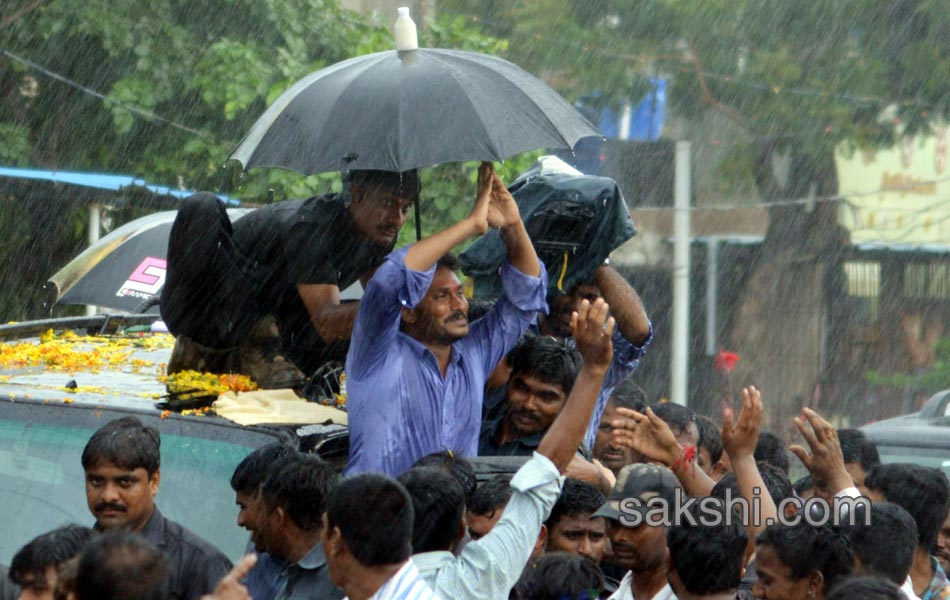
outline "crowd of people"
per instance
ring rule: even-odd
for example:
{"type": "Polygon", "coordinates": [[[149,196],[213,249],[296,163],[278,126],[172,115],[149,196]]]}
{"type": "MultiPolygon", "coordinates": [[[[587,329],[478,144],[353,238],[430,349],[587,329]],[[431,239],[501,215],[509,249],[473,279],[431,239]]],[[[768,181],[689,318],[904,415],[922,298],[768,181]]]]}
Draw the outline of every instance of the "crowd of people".
{"type": "MultiPolygon", "coordinates": [[[[393,243],[419,184],[412,175],[349,178],[351,203],[333,201],[335,223],[362,237],[363,249],[325,257],[319,268],[288,265],[293,254],[275,246],[229,274],[232,279],[259,273],[265,256],[280,260],[265,267],[282,311],[302,310],[310,344],[334,320],[334,337],[351,338],[346,359],[350,433],[350,459],[342,475],[319,457],[279,443],[259,448],[245,457],[231,476],[239,526],[248,530],[253,551],[234,566],[217,548],[161,514],[154,500],[161,480],[160,433],[131,416],[110,422],[94,433],[81,456],[93,528],[71,525],[40,535],[15,554],[3,583],[19,586],[6,597],[97,599],[403,599],[640,600],[758,598],[773,600],[942,600],[950,597],[950,485],[941,470],[909,464],[882,464],[874,444],[856,429],[837,429],[810,408],[793,420],[804,442],[791,446],[761,427],[767,404],[756,387],[743,388],[739,406],[724,403],[721,415],[698,415],[685,406],[651,400],[635,382],[635,367],[652,340],[653,328],[636,289],[607,264],[565,294],[548,295],[547,270],[537,255],[511,195],[487,163],[479,169],[477,197],[471,214],[439,233],[393,252],[393,243]],[[449,251],[461,241],[496,229],[508,252],[500,272],[505,294],[480,316],[471,313],[449,251]],[[469,456],[525,456],[517,473],[479,482],[469,456]],[[338,286],[364,277],[366,294],[358,305],[340,305],[338,286]],[[789,454],[801,461],[809,476],[791,482],[789,454]]],[[[177,363],[222,361],[275,382],[296,379],[299,338],[257,293],[240,297],[246,309],[239,320],[222,317],[223,305],[206,307],[218,316],[207,322],[163,305],[163,314],[179,320],[177,363]]],[[[232,267],[248,253],[205,196],[193,207],[223,228],[214,248],[232,267]]],[[[282,218],[289,232],[318,220],[296,204],[282,218]]],[[[180,269],[173,282],[184,298],[190,276],[180,269]]],[[[185,226],[178,224],[172,243],[185,245],[185,226]]],[[[263,214],[247,231],[273,217],[263,214]]]]}

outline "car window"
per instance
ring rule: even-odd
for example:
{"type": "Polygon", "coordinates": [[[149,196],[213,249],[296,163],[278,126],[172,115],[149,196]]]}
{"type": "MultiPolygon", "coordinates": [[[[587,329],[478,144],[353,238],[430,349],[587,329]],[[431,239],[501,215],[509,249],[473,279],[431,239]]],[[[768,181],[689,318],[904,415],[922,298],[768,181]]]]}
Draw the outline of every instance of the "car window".
{"type": "Polygon", "coordinates": [[[934,449],[891,446],[878,442],[878,452],[883,463],[910,463],[928,467],[940,468],[950,479],[950,452],[946,449],[934,449]]]}
{"type": "MultiPolygon", "coordinates": [[[[8,564],[16,551],[35,536],[67,523],[76,523],[91,526],[94,521],[86,505],[83,472],[80,460],[82,450],[92,433],[105,422],[129,413],[91,408],[0,401],[0,505],[0,564],[8,564]]],[[[180,523],[219,548],[233,560],[242,556],[248,541],[247,532],[235,525],[237,511],[229,481],[235,467],[252,449],[277,440],[276,434],[221,424],[220,420],[200,417],[159,419],[158,415],[137,415],[161,432],[161,483],[156,503],[166,517],[180,523]]]]}

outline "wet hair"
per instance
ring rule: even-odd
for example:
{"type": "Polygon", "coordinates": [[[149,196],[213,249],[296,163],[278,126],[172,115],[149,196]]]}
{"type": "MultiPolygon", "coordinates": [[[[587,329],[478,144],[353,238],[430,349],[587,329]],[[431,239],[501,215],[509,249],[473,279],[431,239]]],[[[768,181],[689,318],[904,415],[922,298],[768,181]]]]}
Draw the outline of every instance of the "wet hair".
{"type": "Polygon", "coordinates": [[[230,485],[235,492],[249,494],[256,493],[266,478],[270,470],[275,467],[288,457],[292,456],[297,453],[293,448],[285,444],[278,442],[266,445],[256,449],[246,456],[237,466],[230,480],[230,485]]]}
{"type": "Polygon", "coordinates": [[[412,537],[412,549],[414,554],[424,552],[450,550],[459,535],[465,507],[465,495],[461,486],[453,476],[438,467],[414,467],[401,476],[399,480],[411,497],[415,516],[412,537]]]}
{"type": "Polygon", "coordinates": [[[666,422],[674,434],[678,435],[686,432],[689,424],[694,423],[699,428],[695,412],[685,406],[672,402],[658,402],[649,406],[657,417],[666,422]]]}
{"type": "Polygon", "coordinates": [[[416,462],[412,467],[436,467],[444,470],[454,477],[462,488],[467,502],[476,489],[478,484],[474,468],[471,462],[454,452],[443,450],[443,451],[427,455],[416,462]]]}
{"type": "Polygon", "coordinates": [[[944,473],[939,468],[930,468],[908,463],[891,463],[874,466],[868,473],[865,480],[865,485],[868,489],[881,491],[887,501],[896,503],[905,509],[913,518],[917,526],[919,547],[931,553],[936,543],[940,528],[947,516],[950,499],[950,486],[944,473]]]}
{"type": "Polygon", "coordinates": [[[573,478],[567,478],[564,484],[560,495],[545,523],[549,532],[565,517],[573,517],[583,515],[589,516],[598,510],[606,501],[604,494],[595,486],[583,481],[573,478]]]}
{"type": "Polygon", "coordinates": [[[484,298],[472,298],[468,300],[469,304],[468,318],[471,323],[483,317],[492,310],[496,303],[495,300],[484,298]]]}
{"type": "Polygon", "coordinates": [[[697,418],[697,424],[700,434],[699,446],[706,449],[710,455],[710,459],[713,464],[721,460],[724,448],[723,447],[720,428],[709,418],[700,414],[697,418]]]}
{"type": "Polygon", "coordinates": [[[262,503],[270,512],[280,507],[298,528],[305,531],[316,531],[322,527],[322,517],[327,505],[327,499],[337,483],[337,475],[330,464],[316,455],[296,453],[285,458],[269,472],[260,489],[262,503]]]}
{"type": "Polygon", "coordinates": [[[75,597],[75,586],[80,554],[60,564],[57,568],[57,579],[53,591],[53,596],[54,600],[68,600],[71,594],[75,597]]]}
{"type": "Polygon", "coordinates": [[[436,268],[439,269],[445,268],[455,272],[459,271],[460,265],[458,258],[453,253],[447,253],[439,258],[436,264],[436,268]]]}
{"type": "Polygon", "coordinates": [[[814,488],[814,484],[811,475],[807,475],[800,478],[793,483],[793,490],[799,495],[803,494],[806,491],[814,488]]]}
{"type": "Polygon", "coordinates": [[[912,566],[918,537],[917,528],[912,516],[900,506],[891,502],[870,503],[870,526],[862,514],[869,506],[865,504],[856,506],[854,522],[845,528],[852,548],[861,565],[862,573],[886,578],[899,586],[906,580],[912,566]]]}
{"type": "Polygon", "coordinates": [[[854,567],[854,556],[846,537],[841,531],[834,529],[829,525],[813,526],[804,521],[795,525],[778,524],[767,527],[756,539],[757,546],[767,545],[773,548],[783,564],[789,568],[793,579],[799,580],[816,571],[822,574],[825,593],[842,578],[852,574],[854,567]]]}
{"type": "Polygon", "coordinates": [[[738,589],[741,580],[746,548],[748,543],[748,535],[740,519],[735,514],[730,515],[726,512],[730,509],[722,502],[711,502],[707,500],[705,504],[693,503],[685,509],[696,523],[691,523],[689,518],[682,519],[667,530],[667,542],[671,563],[689,594],[698,596],[715,594],[738,589]],[[715,524],[707,525],[714,522],[714,518],[719,520],[715,524]]]}
{"type": "Polygon", "coordinates": [[[837,432],[845,463],[858,463],[866,472],[871,470],[875,466],[881,463],[876,444],[868,438],[862,431],[855,429],[839,429],[837,432]]]}
{"type": "Polygon", "coordinates": [[[512,592],[512,597],[518,600],[597,600],[605,586],[604,576],[599,566],[590,558],[567,552],[553,552],[543,556],[527,567],[512,592]]]}
{"type": "MultiPolygon", "coordinates": [[[[758,462],[756,465],[762,478],[766,488],[777,507],[785,499],[794,497],[794,489],[786,473],[773,465],[765,462],[758,462]]],[[[732,498],[740,497],[739,488],[735,473],[731,472],[723,476],[721,480],[717,482],[710,493],[710,495],[718,498],[725,499],[725,493],[727,489],[732,491],[732,498]]]]}
{"type": "Polygon", "coordinates": [[[790,463],[787,450],[783,441],[773,433],[766,431],[761,431],[759,437],[754,453],[754,457],[757,462],[764,461],[777,467],[788,474],[790,469],[790,463]]]}
{"type": "Polygon", "coordinates": [[[507,362],[511,369],[511,378],[521,375],[529,375],[549,384],[560,386],[565,396],[570,394],[581,365],[581,358],[578,351],[563,341],[547,336],[538,336],[523,339],[507,356],[507,362]]]}
{"type": "Polygon", "coordinates": [[[78,525],[73,524],[58,528],[38,536],[17,551],[11,562],[8,575],[10,580],[14,583],[22,586],[27,580],[44,578],[46,568],[50,566],[56,567],[79,555],[95,535],[94,530],[78,525]]]}
{"type": "Polygon", "coordinates": [[[905,600],[905,596],[898,585],[888,580],[877,577],[863,576],[861,577],[852,577],[845,579],[833,588],[826,597],[826,600],[905,600]]]}
{"type": "Polygon", "coordinates": [[[338,528],[348,550],[361,565],[369,567],[402,563],[412,555],[412,545],[414,514],[413,503],[407,491],[394,479],[375,473],[363,473],[343,480],[330,495],[327,511],[328,528],[338,528]]]}
{"type": "Polygon", "coordinates": [[[143,467],[150,477],[160,470],[160,434],[156,428],[144,425],[137,417],[124,417],[109,422],[96,431],[87,443],[81,455],[81,463],[85,471],[98,466],[103,462],[108,462],[119,468],[130,471],[143,467]]]}
{"type": "Polygon", "coordinates": [[[401,172],[374,170],[351,170],[344,176],[344,180],[347,184],[359,187],[378,186],[395,192],[399,194],[414,198],[420,194],[421,186],[417,170],[401,172]]]}
{"type": "Polygon", "coordinates": [[[162,553],[142,536],[124,531],[110,531],[93,540],[81,555],[77,571],[75,587],[77,600],[164,600],[169,597],[170,579],[162,553]]]}
{"type": "Polygon", "coordinates": [[[642,413],[648,403],[647,400],[646,392],[629,377],[614,387],[609,396],[609,400],[615,407],[631,409],[642,413]]]}
{"type": "Polygon", "coordinates": [[[473,514],[492,518],[496,510],[503,509],[511,499],[512,491],[510,484],[511,480],[511,475],[499,475],[482,483],[472,495],[468,503],[468,511],[473,514]]]}

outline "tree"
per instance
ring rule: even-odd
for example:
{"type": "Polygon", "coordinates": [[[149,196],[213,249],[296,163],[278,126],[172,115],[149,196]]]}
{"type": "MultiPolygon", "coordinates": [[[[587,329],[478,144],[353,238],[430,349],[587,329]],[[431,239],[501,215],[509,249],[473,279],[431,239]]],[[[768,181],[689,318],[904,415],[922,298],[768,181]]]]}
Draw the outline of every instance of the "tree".
{"type": "Polygon", "coordinates": [[[771,427],[784,426],[807,398],[821,376],[816,359],[811,381],[791,379],[785,361],[803,354],[802,335],[826,308],[823,287],[840,284],[842,255],[848,244],[847,232],[837,226],[837,183],[833,155],[841,143],[867,148],[892,146],[900,135],[915,135],[950,117],[950,14],[940,0],[833,0],[760,2],[744,0],[626,2],[615,0],[563,3],[547,0],[525,3],[449,0],[450,11],[477,15],[486,30],[509,41],[510,59],[536,72],[544,71],[561,92],[574,98],[597,90],[607,103],[638,96],[645,78],[656,73],[670,77],[669,99],[676,114],[694,124],[712,112],[726,116],[741,132],[720,169],[720,178],[733,188],[749,186],[769,208],[770,224],[764,244],[757,249],[739,293],[738,309],[723,343],[746,357],[735,376],[759,383],[783,404],[770,413],[771,427]],[[557,14],[565,24],[553,28],[551,14],[557,14]]]}

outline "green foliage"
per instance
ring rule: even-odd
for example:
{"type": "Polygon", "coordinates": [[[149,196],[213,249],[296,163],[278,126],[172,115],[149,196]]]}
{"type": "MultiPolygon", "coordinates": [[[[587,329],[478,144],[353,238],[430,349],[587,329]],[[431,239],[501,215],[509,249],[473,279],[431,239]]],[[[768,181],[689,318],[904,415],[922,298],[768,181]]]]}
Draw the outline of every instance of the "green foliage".
{"type": "Polygon", "coordinates": [[[936,343],[933,367],[923,373],[916,374],[910,373],[886,374],[873,370],[867,372],[866,377],[869,382],[876,385],[901,389],[912,387],[916,389],[931,390],[940,390],[950,388],[950,338],[942,338],[936,343]]]}

